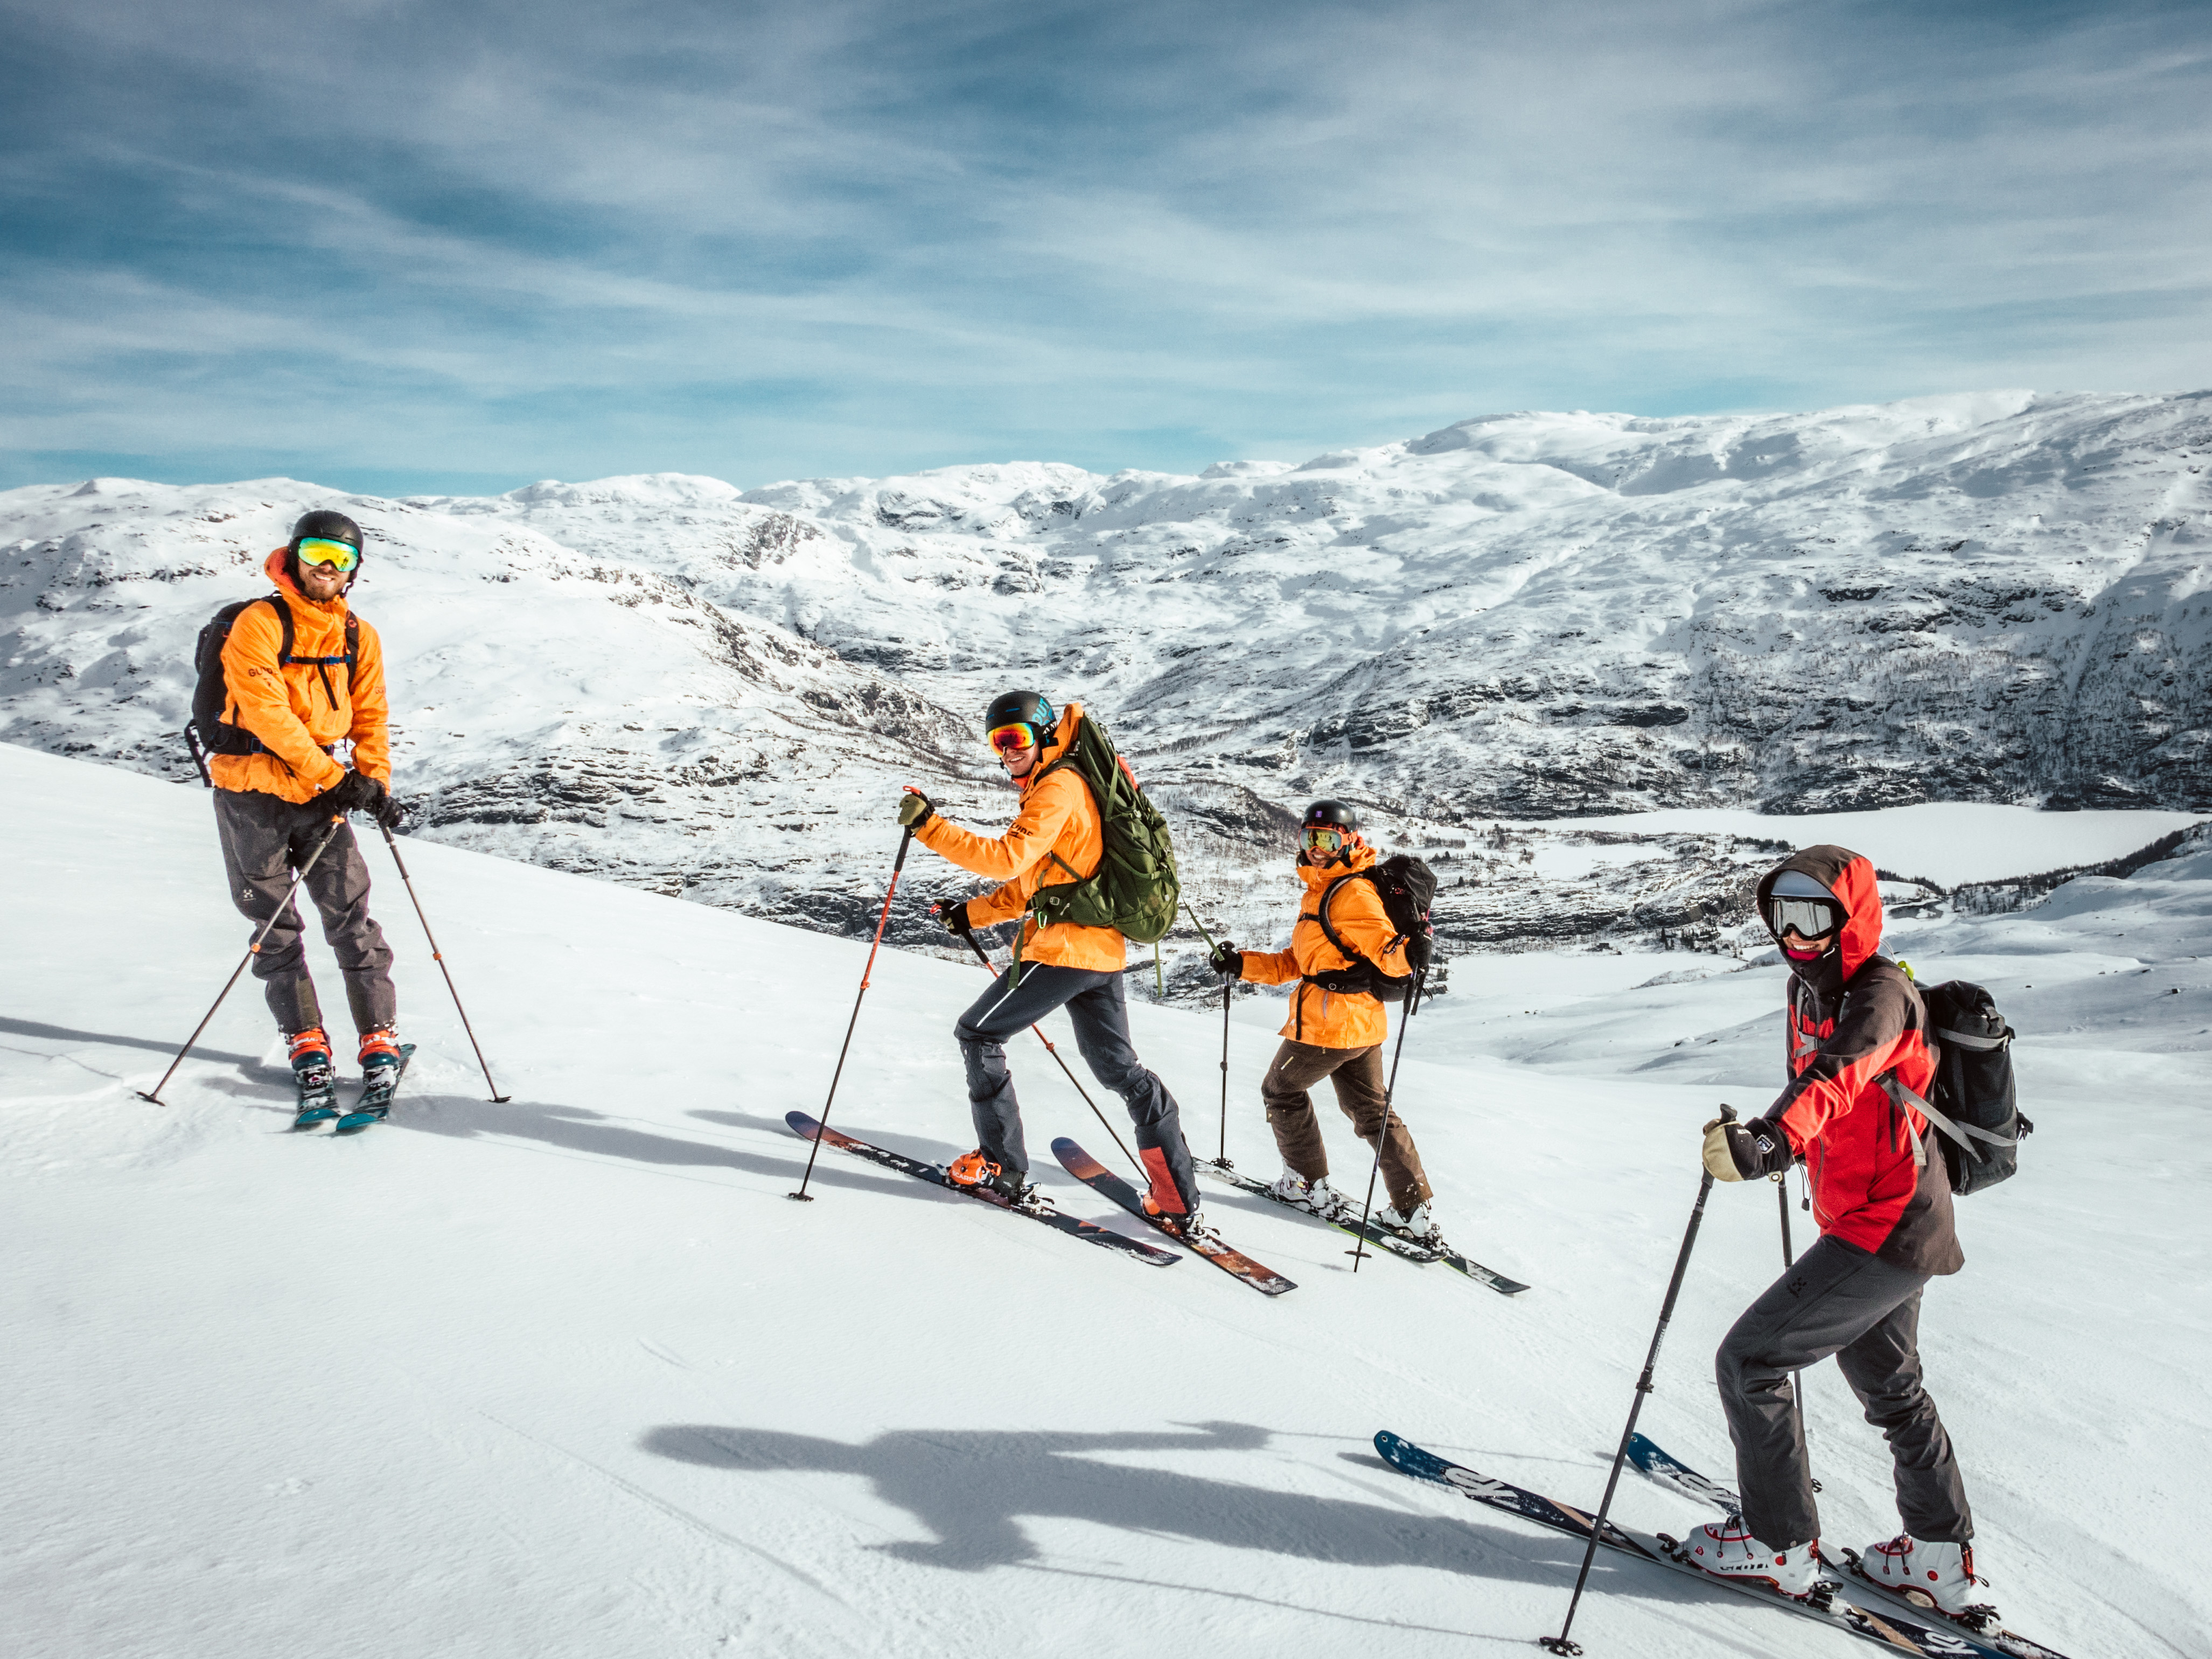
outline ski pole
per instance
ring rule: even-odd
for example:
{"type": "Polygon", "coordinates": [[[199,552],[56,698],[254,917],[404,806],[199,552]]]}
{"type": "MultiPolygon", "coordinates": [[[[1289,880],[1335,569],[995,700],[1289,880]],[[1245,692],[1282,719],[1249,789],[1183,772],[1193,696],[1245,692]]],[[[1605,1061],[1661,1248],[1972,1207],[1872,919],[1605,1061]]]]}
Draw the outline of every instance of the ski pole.
{"type": "MultiPolygon", "coordinates": [[[[1222,1058],[1220,1062],[1221,1081],[1221,1109],[1220,1139],[1217,1165],[1224,1170],[1235,1167],[1226,1155],[1225,1146],[1229,1062],[1228,1053],[1230,1037],[1231,1005],[1235,975],[1224,973],[1223,981],[1224,1018],[1222,1058]]],[[[1186,903],[1184,912],[1211,949],[1216,943],[1194,913],[1186,903]]]]}
{"type": "Polygon", "coordinates": [[[1225,1139],[1228,1109],[1228,1052],[1230,1037],[1231,1005],[1235,976],[1224,973],[1223,984],[1224,1008],[1223,1046],[1221,1064],[1221,1088],[1220,1140],[1217,1162],[1220,1168],[1226,1170],[1233,1167],[1226,1154],[1225,1139]]]}
{"type": "MultiPolygon", "coordinates": [[[[1054,1058],[1072,1085],[1091,1109],[1125,1156],[1141,1176],[1145,1175],[1143,1165],[1129,1151],[1110,1123],[1085,1090],[1053,1042],[1038,1024],[1032,1023],[1030,1028],[1054,1058]]],[[[985,969],[995,975],[996,970],[985,948],[970,930],[963,930],[961,936],[976,954],[985,969]]]]}
{"type": "Polygon", "coordinates": [[[245,956],[232,973],[213,1004],[151,1091],[137,1091],[140,1097],[163,1107],[167,1104],[158,1097],[181,1061],[207,1027],[249,963],[258,953],[265,936],[291,908],[295,893],[331,843],[345,818],[341,815],[333,817],[331,826],[304,865],[296,871],[283,900],[253,938],[245,956]]]}
{"type": "MultiPolygon", "coordinates": [[[[1601,1539],[1644,1400],[1652,1391],[1656,1360],[1677,1300],[1714,1179],[1711,1170],[1703,1171],[1697,1199],[1686,1227],[1643,1371],[1637,1383],[1632,1404],[1599,1510],[1590,1528],[1589,1537],[1565,1622],[1559,1635],[1539,1638],[1540,1644],[1556,1656],[1579,1656],[1583,1650],[1568,1637],[1601,1539]]],[[[1720,1113],[1724,1121],[1734,1121],[1736,1115],[1732,1108],[1723,1103],[1720,1113]]]]}
{"type": "MultiPolygon", "coordinates": [[[[1777,1188],[1782,1241],[1786,1272],[1795,1265],[1788,1200],[1786,1172],[1778,1172],[1771,1177],[1777,1188]]],[[[1792,1371],[1793,1399],[1801,1416],[1801,1434],[1805,1410],[1802,1391],[1802,1371],[1792,1371]]],[[[1812,1483],[1816,1492],[1822,1489],[1817,1480],[1812,1483]]]]}
{"type": "Polygon", "coordinates": [[[499,1093],[449,971],[430,927],[391,829],[380,821],[379,825],[408,892],[434,956],[454,1001],[466,1034],[484,1074],[492,1103],[507,1103],[512,1097],[499,1093]]]}
{"type": "Polygon", "coordinates": [[[1365,1230],[1371,1206],[1382,1149],[1392,1120],[1395,1077],[1408,1024],[1418,1006],[1425,974],[1425,966],[1416,975],[1415,983],[1408,995],[1405,1014],[1401,1017],[1389,1075],[1386,1086],[1385,1118],[1377,1136],[1373,1163],[1355,1245],[1348,1254],[1353,1255],[1355,1277],[1364,1257],[1365,1230]]]}
{"type": "Polygon", "coordinates": [[[894,895],[913,835],[912,827],[904,829],[850,1019],[806,1164],[800,1188],[787,1194],[787,1197],[798,1201],[813,1201],[806,1191],[823,1133],[827,1130],[830,1113],[865,994],[867,989],[894,895]]]}

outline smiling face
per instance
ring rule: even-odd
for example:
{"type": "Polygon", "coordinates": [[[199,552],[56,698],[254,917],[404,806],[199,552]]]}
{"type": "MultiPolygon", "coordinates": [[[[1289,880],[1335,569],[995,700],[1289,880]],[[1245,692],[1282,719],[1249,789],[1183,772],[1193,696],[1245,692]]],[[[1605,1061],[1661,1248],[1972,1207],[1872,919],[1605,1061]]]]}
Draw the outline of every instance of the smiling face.
{"type": "Polygon", "coordinates": [[[350,576],[351,572],[342,572],[329,566],[297,561],[299,586],[307,597],[319,602],[327,602],[343,591],[350,576]]]}
{"type": "Polygon", "coordinates": [[[1795,927],[1785,928],[1780,942],[1785,952],[1795,960],[1813,960],[1826,953],[1833,940],[1833,931],[1823,933],[1814,939],[1805,939],[1795,927]]]}

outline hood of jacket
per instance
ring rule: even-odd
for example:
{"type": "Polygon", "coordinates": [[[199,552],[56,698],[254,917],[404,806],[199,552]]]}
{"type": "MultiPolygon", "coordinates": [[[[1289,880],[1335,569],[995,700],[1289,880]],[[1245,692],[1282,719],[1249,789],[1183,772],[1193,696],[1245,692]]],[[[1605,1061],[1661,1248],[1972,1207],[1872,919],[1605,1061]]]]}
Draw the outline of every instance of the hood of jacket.
{"type": "Polygon", "coordinates": [[[1075,740],[1083,710],[1081,702],[1071,702],[1063,708],[1052,732],[1040,748],[1037,759],[1028,774],[1014,781],[1018,791],[1025,795],[1031,784],[1039,778],[1048,766],[1066,754],[1075,740]]]}
{"type": "Polygon", "coordinates": [[[1768,903],[1774,884],[1784,872],[1796,872],[1820,884],[1841,907],[1845,918],[1835,945],[1813,962],[1796,962],[1784,955],[1794,975],[1816,993],[1832,997],[1878,951],[1883,932],[1883,914],[1875,869],[1867,858],[1837,845],[1822,844],[1798,851],[1759,879],[1755,901],[1761,922],[1773,937],[1768,903]]]}

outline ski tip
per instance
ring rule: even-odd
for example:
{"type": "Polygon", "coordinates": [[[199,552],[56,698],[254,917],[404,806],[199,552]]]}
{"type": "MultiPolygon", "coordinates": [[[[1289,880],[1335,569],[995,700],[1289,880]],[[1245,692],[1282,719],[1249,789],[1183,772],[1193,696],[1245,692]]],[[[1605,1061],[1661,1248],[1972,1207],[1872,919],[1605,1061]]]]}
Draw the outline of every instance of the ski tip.
{"type": "Polygon", "coordinates": [[[793,1109],[786,1114],[787,1125],[794,1132],[807,1139],[815,1139],[821,1127],[818,1121],[803,1111],[793,1109]]]}
{"type": "Polygon", "coordinates": [[[1089,1181],[1096,1176],[1111,1173],[1101,1163],[1070,1138],[1060,1137],[1052,1141],[1052,1149],[1055,1157],[1070,1172],[1079,1179],[1089,1181]]]}

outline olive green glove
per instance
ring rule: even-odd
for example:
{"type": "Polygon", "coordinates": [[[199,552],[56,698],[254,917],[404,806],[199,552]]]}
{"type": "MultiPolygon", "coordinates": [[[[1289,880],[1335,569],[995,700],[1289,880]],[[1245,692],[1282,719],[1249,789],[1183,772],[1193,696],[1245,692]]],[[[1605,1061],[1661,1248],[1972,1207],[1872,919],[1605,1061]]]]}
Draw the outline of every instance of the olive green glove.
{"type": "Polygon", "coordinates": [[[919,791],[909,788],[902,797],[897,808],[897,821],[907,830],[919,829],[934,816],[933,807],[927,795],[919,791]]]}

